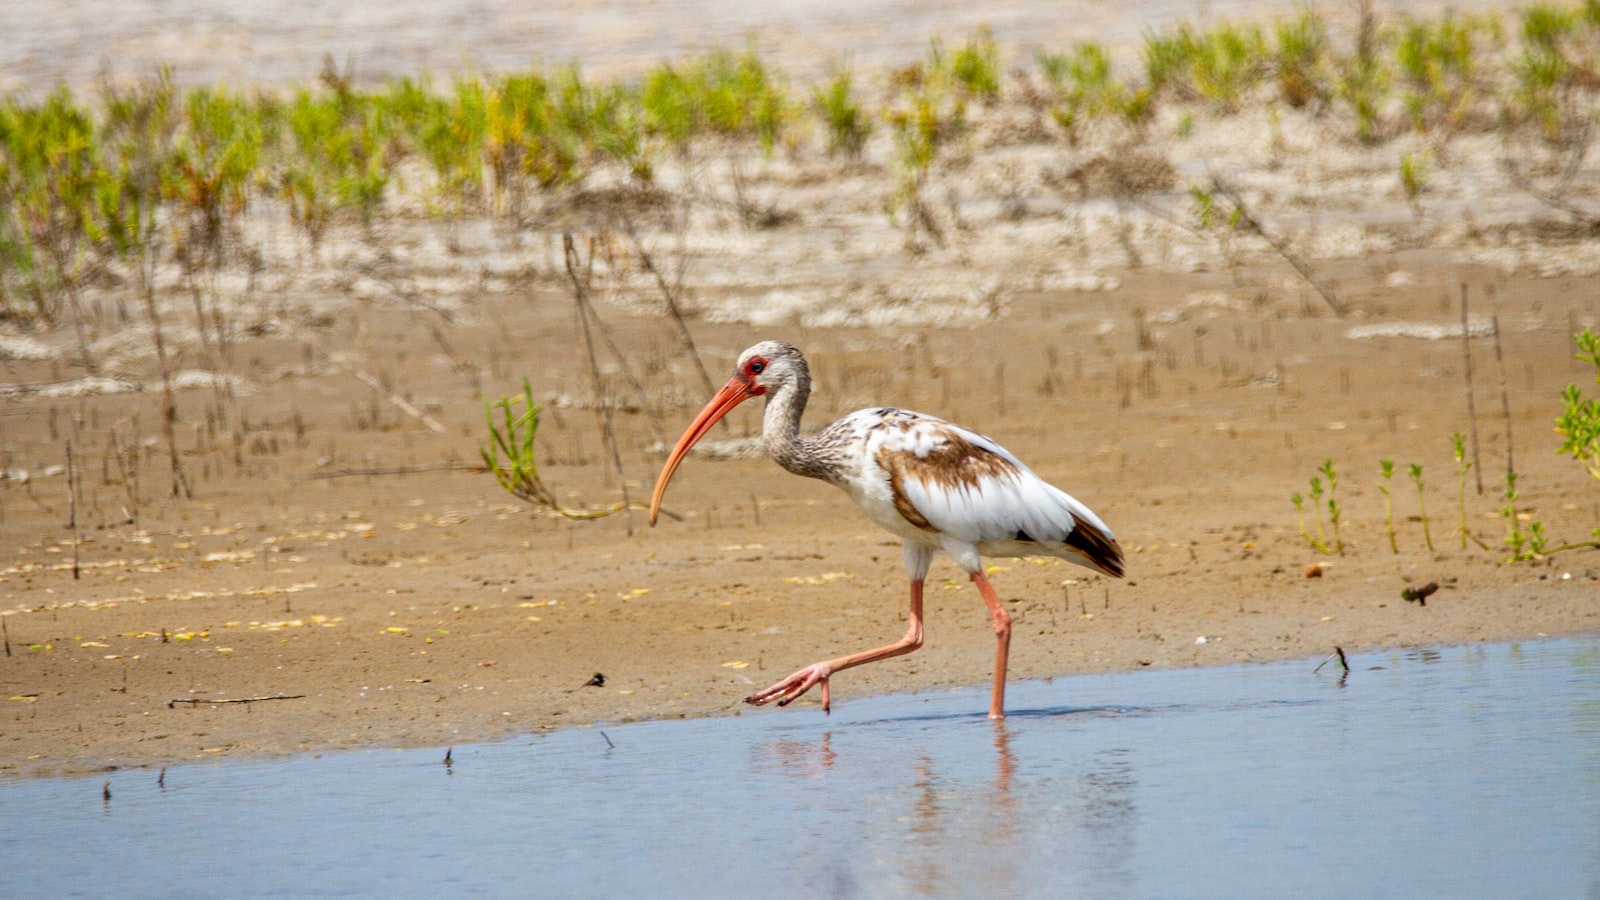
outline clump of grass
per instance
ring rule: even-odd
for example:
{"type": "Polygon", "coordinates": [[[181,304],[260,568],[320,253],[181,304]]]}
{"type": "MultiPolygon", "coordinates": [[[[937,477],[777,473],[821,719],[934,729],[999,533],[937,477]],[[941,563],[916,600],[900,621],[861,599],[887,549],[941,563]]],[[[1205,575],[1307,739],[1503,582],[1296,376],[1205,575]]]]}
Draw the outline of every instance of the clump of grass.
{"type": "Polygon", "coordinates": [[[1130,85],[1117,77],[1109,48],[1096,42],[1081,42],[1068,53],[1053,54],[1043,52],[1036,54],[1036,60],[1051,90],[1051,116],[1073,145],[1078,144],[1086,127],[1092,122],[1102,120],[1124,123],[1135,129],[1141,128],[1149,119],[1154,109],[1154,91],[1147,85],[1130,85]]]}
{"type": "Polygon", "coordinates": [[[1596,13],[1594,2],[1589,2],[1581,7],[1562,7],[1551,4],[1536,4],[1524,10],[1521,17],[1520,51],[1510,64],[1517,84],[1508,102],[1508,113],[1516,120],[1536,122],[1546,140],[1554,144],[1565,144],[1575,139],[1577,130],[1587,131],[1590,126],[1587,98],[1600,88],[1595,82],[1594,53],[1600,41],[1600,13],[1596,13]]]}
{"type": "Polygon", "coordinates": [[[1171,35],[1150,34],[1146,37],[1144,50],[1145,72],[1152,89],[1157,92],[1171,92],[1183,100],[1203,102],[1219,113],[1235,112],[1251,91],[1266,80],[1270,70],[1265,38],[1260,28],[1250,24],[1226,23],[1202,32],[1185,22],[1171,35]]]}
{"type": "Polygon", "coordinates": [[[940,42],[936,40],[932,43],[929,53],[929,70],[944,73],[948,81],[969,96],[985,102],[998,101],[1001,93],[1001,68],[998,48],[989,29],[983,26],[976,35],[961,45],[952,53],[946,55],[940,42]]]}
{"type": "Polygon", "coordinates": [[[180,260],[191,275],[198,270],[222,266],[227,245],[228,230],[249,204],[260,170],[260,164],[269,128],[276,126],[275,107],[222,89],[199,88],[189,91],[183,99],[182,128],[174,145],[172,164],[166,171],[164,194],[175,203],[186,224],[178,246],[180,260]]]}
{"type": "Polygon", "coordinates": [[[780,78],[769,69],[753,46],[738,54],[719,49],[679,65],[663,65],[647,74],[640,89],[639,100],[646,127],[683,150],[694,136],[704,134],[736,139],[755,138],[766,153],[773,152],[794,114],[793,104],[780,78]]]}
{"type": "Polygon", "coordinates": [[[813,101],[826,126],[829,139],[828,152],[832,155],[843,155],[851,159],[860,158],[873,129],[871,118],[855,95],[853,75],[850,70],[841,68],[835,71],[827,83],[813,91],[813,101]]]}
{"type": "Polygon", "coordinates": [[[1335,96],[1349,107],[1355,119],[1354,137],[1362,143],[1375,143],[1384,137],[1382,110],[1388,98],[1393,76],[1389,59],[1384,54],[1390,37],[1381,27],[1373,0],[1361,0],[1360,16],[1355,45],[1350,53],[1337,55],[1335,62],[1335,96]]]}
{"type": "Polygon", "coordinates": [[[590,519],[612,515],[626,508],[625,502],[596,510],[571,509],[563,506],[539,476],[535,454],[535,441],[541,408],[534,400],[528,379],[524,378],[522,395],[503,398],[492,403],[483,397],[490,442],[480,446],[480,456],[501,487],[513,496],[567,518],[590,519]],[[497,422],[497,411],[502,421],[497,422]]]}
{"type": "Polygon", "coordinates": [[[884,115],[894,136],[896,182],[888,210],[892,217],[901,217],[907,236],[907,249],[920,253],[923,234],[942,246],[943,234],[923,196],[932,168],[944,150],[967,133],[967,106],[974,98],[989,99],[999,96],[997,52],[990,37],[982,35],[950,55],[937,40],[931,43],[925,63],[903,69],[895,76],[896,95],[884,115]],[[986,74],[992,66],[995,70],[993,80],[986,74]]]}
{"type": "Polygon", "coordinates": [[[1327,103],[1330,94],[1326,69],[1329,46],[1326,24],[1319,14],[1304,6],[1295,17],[1278,24],[1274,30],[1275,43],[1271,59],[1272,77],[1277,81],[1279,93],[1292,108],[1319,108],[1327,103]]]}
{"type": "Polygon", "coordinates": [[[383,141],[378,130],[379,123],[370,103],[350,92],[347,82],[341,81],[338,89],[320,94],[304,89],[297,91],[286,107],[287,129],[293,152],[278,179],[293,220],[305,231],[314,249],[320,243],[329,223],[348,210],[368,227],[380,210],[391,173],[384,156],[383,141]]]}
{"type": "MultiPolygon", "coordinates": [[[[0,103],[0,205],[6,212],[0,216],[0,306],[51,323],[65,309],[77,309],[79,289],[93,262],[90,251],[104,228],[96,200],[109,186],[110,174],[104,167],[94,121],[66,87],[59,87],[36,105],[9,98],[0,103]]],[[[79,335],[86,356],[88,343],[79,335]]]]}
{"type": "Polygon", "coordinates": [[[1401,84],[1401,98],[1413,127],[1417,131],[1436,135],[1435,145],[1440,147],[1462,128],[1477,102],[1482,86],[1482,60],[1492,57],[1501,45],[1501,33],[1498,20],[1491,17],[1461,16],[1447,10],[1438,20],[1408,19],[1399,26],[1395,52],[1401,84]]]}

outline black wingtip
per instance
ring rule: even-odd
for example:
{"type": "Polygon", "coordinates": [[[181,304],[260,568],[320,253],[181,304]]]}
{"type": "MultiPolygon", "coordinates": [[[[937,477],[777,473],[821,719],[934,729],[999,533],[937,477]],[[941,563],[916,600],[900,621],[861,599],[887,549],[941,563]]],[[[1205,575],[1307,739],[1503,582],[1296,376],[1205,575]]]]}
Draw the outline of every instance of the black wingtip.
{"type": "Polygon", "coordinates": [[[1125,576],[1125,559],[1123,551],[1116,539],[1100,528],[1075,516],[1073,530],[1064,538],[1064,543],[1078,552],[1091,566],[1112,577],[1121,578],[1125,576]]]}

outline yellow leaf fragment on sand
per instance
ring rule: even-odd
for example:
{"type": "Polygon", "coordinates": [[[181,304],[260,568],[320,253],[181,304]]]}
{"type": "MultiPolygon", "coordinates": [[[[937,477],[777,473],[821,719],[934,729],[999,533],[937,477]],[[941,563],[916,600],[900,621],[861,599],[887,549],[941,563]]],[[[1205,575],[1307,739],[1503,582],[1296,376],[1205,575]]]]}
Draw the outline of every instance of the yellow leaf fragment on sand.
{"type": "Polygon", "coordinates": [[[557,605],[558,601],[554,600],[543,600],[545,601],[523,602],[517,604],[517,608],[528,609],[540,608],[557,605]]]}
{"type": "Polygon", "coordinates": [[[541,621],[541,618],[537,616],[527,616],[526,621],[533,623],[537,623],[541,621]]]}
{"type": "Polygon", "coordinates": [[[217,653],[223,653],[225,654],[234,652],[234,649],[230,647],[219,647],[215,649],[217,653]]]}
{"type": "Polygon", "coordinates": [[[786,577],[780,580],[786,584],[800,584],[818,586],[853,577],[849,572],[829,572],[821,575],[786,577]]]}
{"type": "Polygon", "coordinates": [[[79,644],[80,647],[93,648],[107,648],[111,645],[96,641],[86,641],[79,644]]]}
{"type": "Polygon", "coordinates": [[[633,690],[618,690],[618,693],[622,695],[631,695],[636,692],[633,690]]]}
{"type": "Polygon", "coordinates": [[[38,695],[34,694],[28,695],[14,695],[8,698],[11,701],[26,702],[32,703],[38,701],[38,695]]]}
{"type": "Polygon", "coordinates": [[[386,633],[402,634],[409,630],[403,626],[390,626],[385,629],[386,633]]]}
{"type": "Polygon", "coordinates": [[[735,669],[742,669],[747,668],[749,665],[748,661],[738,660],[726,662],[721,664],[721,667],[735,669]]]}

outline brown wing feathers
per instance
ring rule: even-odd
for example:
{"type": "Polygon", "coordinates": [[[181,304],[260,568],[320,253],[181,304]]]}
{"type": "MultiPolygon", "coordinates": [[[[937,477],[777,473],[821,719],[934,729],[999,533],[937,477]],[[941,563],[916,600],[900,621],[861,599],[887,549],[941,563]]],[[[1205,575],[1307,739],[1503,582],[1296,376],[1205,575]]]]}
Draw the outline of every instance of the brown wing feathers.
{"type": "Polygon", "coordinates": [[[1125,572],[1123,552],[1117,541],[1098,528],[1074,515],[1074,527],[1064,540],[1064,543],[1080,552],[1097,568],[1109,575],[1122,578],[1125,572]]]}

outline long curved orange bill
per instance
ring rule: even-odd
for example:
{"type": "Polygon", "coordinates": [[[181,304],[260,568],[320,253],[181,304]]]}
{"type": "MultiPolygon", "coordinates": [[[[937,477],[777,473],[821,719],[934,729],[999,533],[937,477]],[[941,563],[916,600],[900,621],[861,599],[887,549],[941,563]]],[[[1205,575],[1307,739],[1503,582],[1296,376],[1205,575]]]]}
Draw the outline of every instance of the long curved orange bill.
{"type": "Polygon", "coordinates": [[[704,407],[685,431],[668,457],[654,489],[649,516],[649,524],[655,526],[663,497],[669,481],[678,466],[694,445],[720,420],[737,405],[755,395],[745,381],[735,376],[704,407]]]}

